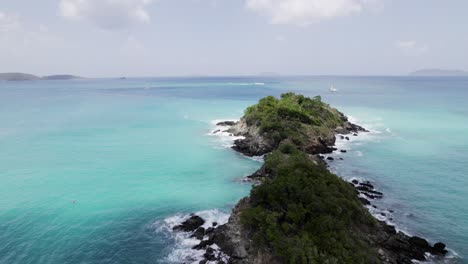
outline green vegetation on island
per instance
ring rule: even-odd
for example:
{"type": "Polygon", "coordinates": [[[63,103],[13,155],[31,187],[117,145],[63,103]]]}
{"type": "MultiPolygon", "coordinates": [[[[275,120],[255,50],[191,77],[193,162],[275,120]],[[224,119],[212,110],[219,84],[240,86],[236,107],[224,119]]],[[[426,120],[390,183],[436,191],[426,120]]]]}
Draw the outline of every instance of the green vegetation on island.
{"type": "Polygon", "coordinates": [[[283,140],[289,138],[297,145],[303,145],[305,139],[315,136],[328,136],[332,130],[339,126],[342,126],[344,122],[343,117],[337,110],[322,102],[321,97],[317,96],[311,99],[302,95],[297,95],[293,93],[286,93],[281,95],[280,99],[270,96],[261,99],[258,104],[251,106],[246,109],[244,118],[248,125],[254,125],[258,126],[263,137],[274,142],[276,145],[283,140]]]}
{"type": "Polygon", "coordinates": [[[377,252],[366,242],[365,231],[376,227],[376,221],[361,204],[357,197],[355,189],[349,184],[327,170],[325,166],[314,163],[306,153],[297,149],[294,145],[285,143],[266,157],[264,169],[275,175],[272,179],[265,179],[262,184],[252,188],[250,199],[250,208],[245,209],[241,215],[241,223],[247,227],[253,234],[253,240],[260,246],[272,249],[275,256],[279,257],[285,263],[377,263],[377,252]]]}
{"type": "Polygon", "coordinates": [[[329,146],[333,145],[335,139],[334,135],[336,131],[344,134],[359,131],[365,131],[361,127],[351,124],[343,114],[322,101],[320,96],[310,98],[292,93],[284,93],[279,99],[272,96],[262,98],[259,103],[247,108],[244,116],[239,123],[232,127],[229,131],[237,135],[245,136],[245,140],[237,140],[234,149],[248,156],[256,156],[268,153],[276,149],[283,141],[287,140],[302,150],[310,154],[325,153],[331,152],[329,146]]]}

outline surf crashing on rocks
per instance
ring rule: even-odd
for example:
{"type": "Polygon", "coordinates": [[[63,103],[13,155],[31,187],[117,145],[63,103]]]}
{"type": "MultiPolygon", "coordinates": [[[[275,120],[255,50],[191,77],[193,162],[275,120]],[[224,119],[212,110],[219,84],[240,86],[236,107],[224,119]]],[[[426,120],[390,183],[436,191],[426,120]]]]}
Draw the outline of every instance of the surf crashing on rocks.
{"type": "Polygon", "coordinates": [[[241,136],[236,136],[228,131],[231,126],[227,125],[221,125],[220,123],[228,121],[229,122],[237,122],[240,120],[232,119],[218,119],[211,121],[211,127],[210,132],[207,133],[208,136],[211,136],[216,137],[217,141],[217,146],[221,146],[223,148],[230,148],[234,145],[234,141],[238,139],[242,139],[245,137],[241,136]]]}
{"type": "MultiPolygon", "coordinates": [[[[234,125],[227,125],[224,123],[228,122],[237,123],[240,119],[215,119],[210,122],[211,126],[210,131],[206,135],[217,138],[215,148],[231,148],[234,146],[234,142],[239,139],[244,139],[244,136],[237,136],[230,132],[229,133],[229,129],[234,125]]],[[[259,156],[251,156],[253,157],[245,156],[245,157],[260,163],[264,163],[264,155],[259,156]]]]}
{"type": "MultiPolygon", "coordinates": [[[[175,231],[174,227],[179,226],[186,220],[195,215],[201,217],[205,222],[200,226],[206,229],[216,226],[222,225],[227,223],[230,215],[222,210],[216,209],[211,209],[197,212],[193,214],[178,214],[168,217],[161,221],[157,221],[152,224],[152,228],[158,233],[169,237],[173,244],[169,254],[163,259],[162,259],[160,263],[185,263],[198,264],[201,260],[206,259],[204,255],[206,251],[205,249],[194,249],[202,240],[199,239],[193,236],[194,232],[175,231]]],[[[213,254],[224,260],[227,264],[228,256],[221,252],[218,246],[215,244],[210,246],[213,250],[213,254]]]]}

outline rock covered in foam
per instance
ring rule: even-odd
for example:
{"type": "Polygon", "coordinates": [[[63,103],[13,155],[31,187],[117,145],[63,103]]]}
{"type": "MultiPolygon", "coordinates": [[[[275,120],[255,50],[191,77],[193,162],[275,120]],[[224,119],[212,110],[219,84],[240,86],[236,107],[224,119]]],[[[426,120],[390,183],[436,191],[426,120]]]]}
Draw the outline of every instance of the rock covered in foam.
{"type": "Polygon", "coordinates": [[[221,121],[223,122],[219,122],[215,125],[220,126],[233,126],[237,123],[234,121],[221,121]]]}
{"type": "Polygon", "coordinates": [[[177,231],[190,232],[195,230],[203,225],[205,222],[201,217],[196,215],[192,215],[191,217],[186,220],[181,224],[172,228],[174,229],[172,230],[177,231]]]}
{"type": "Polygon", "coordinates": [[[201,227],[200,227],[196,229],[191,236],[191,237],[195,238],[199,240],[202,240],[205,234],[205,228],[201,227]]]}

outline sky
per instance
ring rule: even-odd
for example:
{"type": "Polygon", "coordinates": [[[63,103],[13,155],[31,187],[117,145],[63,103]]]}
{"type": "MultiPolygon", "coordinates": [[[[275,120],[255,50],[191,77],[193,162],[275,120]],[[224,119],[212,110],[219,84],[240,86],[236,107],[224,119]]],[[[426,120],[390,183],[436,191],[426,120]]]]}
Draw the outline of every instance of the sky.
{"type": "Polygon", "coordinates": [[[221,0],[0,0],[0,72],[25,72],[39,75],[62,74],[72,74],[89,77],[145,76],[177,76],[254,75],[265,72],[273,72],[286,75],[405,75],[412,71],[427,68],[457,69],[468,70],[468,1],[462,0],[221,0]]]}

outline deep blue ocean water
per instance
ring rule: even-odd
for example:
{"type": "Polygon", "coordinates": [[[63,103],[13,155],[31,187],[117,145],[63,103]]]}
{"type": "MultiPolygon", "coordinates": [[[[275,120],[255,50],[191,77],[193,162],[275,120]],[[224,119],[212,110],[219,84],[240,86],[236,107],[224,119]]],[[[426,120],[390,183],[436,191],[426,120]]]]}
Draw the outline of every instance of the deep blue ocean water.
{"type": "Polygon", "coordinates": [[[432,242],[444,241],[453,252],[449,263],[468,263],[468,123],[468,78],[402,77],[328,77],[248,77],[99,79],[64,81],[0,82],[0,263],[169,263],[195,253],[188,251],[191,242],[167,232],[167,226],[189,213],[202,211],[203,216],[222,222],[233,205],[249,192],[250,186],[241,182],[240,178],[255,171],[262,163],[244,157],[230,150],[228,139],[209,135],[214,128],[213,120],[234,119],[241,117],[244,109],[265,95],[279,95],[287,90],[312,96],[321,95],[323,100],[338,108],[358,123],[371,130],[369,134],[351,138],[350,142],[338,142],[339,148],[348,149],[343,161],[336,160],[330,164],[333,171],[347,179],[355,177],[371,180],[386,197],[377,203],[379,208],[394,210],[386,219],[409,233],[426,237],[432,242]],[[338,93],[330,93],[328,89],[332,84],[338,89],[338,93]]]}

